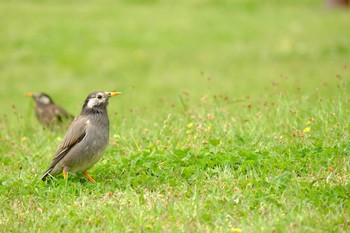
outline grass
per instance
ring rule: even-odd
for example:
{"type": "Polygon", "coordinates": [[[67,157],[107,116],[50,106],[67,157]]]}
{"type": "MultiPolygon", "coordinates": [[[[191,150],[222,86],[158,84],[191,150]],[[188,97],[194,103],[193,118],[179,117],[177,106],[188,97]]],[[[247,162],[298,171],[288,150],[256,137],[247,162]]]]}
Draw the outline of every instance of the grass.
{"type": "Polygon", "coordinates": [[[1,108],[0,133],[0,232],[348,232],[350,228],[350,153],[350,111],[349,14],[348,10],[328,9],[318,0],[293,2],[271,1],[267,4],[259,1],[182,1],[178,2],[133,0],[117,2],[48,2],[42,1],[20,2],[0,2],[0,73],[2,84],[0,88],[0,104],[1,108]],[[88,173],[98,181],[94,185],[81,176],[70,175],[67,183],[59,176],[50,182],[41,182],[40,177],[49,164],[56,149],[65,132],[65,126],[51,131],[42,128],[34,117],[33,102],[23,96],[28,91],[44,91],[73,114],[78,114],[85,97],[92,90],[116,90],[124,92],[121,96],[111,99],[109,107],[111,126],[110,144],[101,160],[88,173]]]}

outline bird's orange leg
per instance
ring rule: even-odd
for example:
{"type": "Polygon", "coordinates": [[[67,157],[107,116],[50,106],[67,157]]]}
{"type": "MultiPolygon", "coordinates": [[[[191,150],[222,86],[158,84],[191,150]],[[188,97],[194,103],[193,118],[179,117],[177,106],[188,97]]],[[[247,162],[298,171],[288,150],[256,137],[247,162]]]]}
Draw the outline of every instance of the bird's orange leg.
{"type": "Polygon", "coordinates": [[[82,172],[83,176],[87,178],[90,182],[95,183],[95,180],[91,177],[85,172],[82,172]]]}
{"type": "Polygon", "coordinates": [[[63,174],[64,180],[67,180],[68,176],[68,171],[67,170],[63,168],[63,174]]]}

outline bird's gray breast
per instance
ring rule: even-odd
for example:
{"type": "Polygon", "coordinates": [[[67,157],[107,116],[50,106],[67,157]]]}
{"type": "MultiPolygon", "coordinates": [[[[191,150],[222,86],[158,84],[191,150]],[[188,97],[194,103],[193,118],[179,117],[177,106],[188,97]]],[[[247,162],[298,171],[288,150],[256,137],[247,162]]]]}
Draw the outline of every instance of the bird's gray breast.
{"type": "Polygon", "coordinates": [[[87,122],[86,131],[86,135],[83,140],[84,142],[85,148],[84,148],[87,153],[87,155],[89,154],[93,155],[102,153],[106,147],[108,143],[109,139],[109,123],[108,118],[102,117],[90,117],[87,122]]]}
{"type": "Polygon", "coordinates": [[[98,124],[100,123],[94,122],[97,120],[88,120],[86,131],[86,135],[83,140],[85,145],[85,150],[89,152],[89,150],[92,154],[97,153],[101,150],[104,150],[108,143],[109,137],[109,127],[105,122],[98,124]]]}
{"type": "Polygon", "coordinates": [[[89,116],[86,125],[86,134],[82,141],[81,141],[69,152],[72,156],[72,160],[70,162],[70,172],[80,172],[85,171],[89,168],[93,166],[102,156],[104,151],[108,144],[109,138],[109,124],[108,117],[104,117],[103,115],[98,117],[93,116],[89,116]]]}

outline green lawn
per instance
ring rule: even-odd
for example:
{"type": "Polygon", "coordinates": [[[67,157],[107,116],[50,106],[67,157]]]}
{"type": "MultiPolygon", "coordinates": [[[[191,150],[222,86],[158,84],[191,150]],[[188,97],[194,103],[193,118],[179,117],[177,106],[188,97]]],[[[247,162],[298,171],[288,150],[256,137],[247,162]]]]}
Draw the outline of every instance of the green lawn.
{"type": "Polygon", "coordinates": [[[327,9],[322,0],[297,1],[190,0],[186,1],[138,0],[106,1],[0,1],[0,213],[0,232],[350,232],[350,10],[327,9]],[[120,91],[124,94],[110,100],[109,113],[111,123],[110,144],[101,160],[88,172],[97,181],[94,185],[80,175],[70,175],[67,183],[61,175],[46,183],[40,180],[65,132],[65,127],[52,130],[43,129],[34,116],[33,101],[23,95],[27,92],[45,92],[72,114],[77,115],[88,93],[95,90],[120,91]]]}

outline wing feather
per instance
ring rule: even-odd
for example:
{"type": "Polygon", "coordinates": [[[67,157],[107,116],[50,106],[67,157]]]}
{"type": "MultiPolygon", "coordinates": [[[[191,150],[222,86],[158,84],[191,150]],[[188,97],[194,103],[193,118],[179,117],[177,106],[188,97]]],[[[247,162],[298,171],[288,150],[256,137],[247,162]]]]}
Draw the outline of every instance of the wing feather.
{"type": "Polygon", "coordinates": [[[73,116],[64,110],[64,109],[57,105],[54,105],[54,112],[57,117],[59,121],[63,121],[65,119],[73,118],[73,116]]]}
{"type": "Polygon", "coordinates": [[[79,116],[72,123],[68,129],[68,130],[63,140],[57,150],[54,158],[48,169],[45,172],[41,179],[44,180],[51,171],[56,165],[58,163],[65,157],[70,150],[84,138],[86,134],[86,130],[87,120],[85,117],[79,116]]]}

